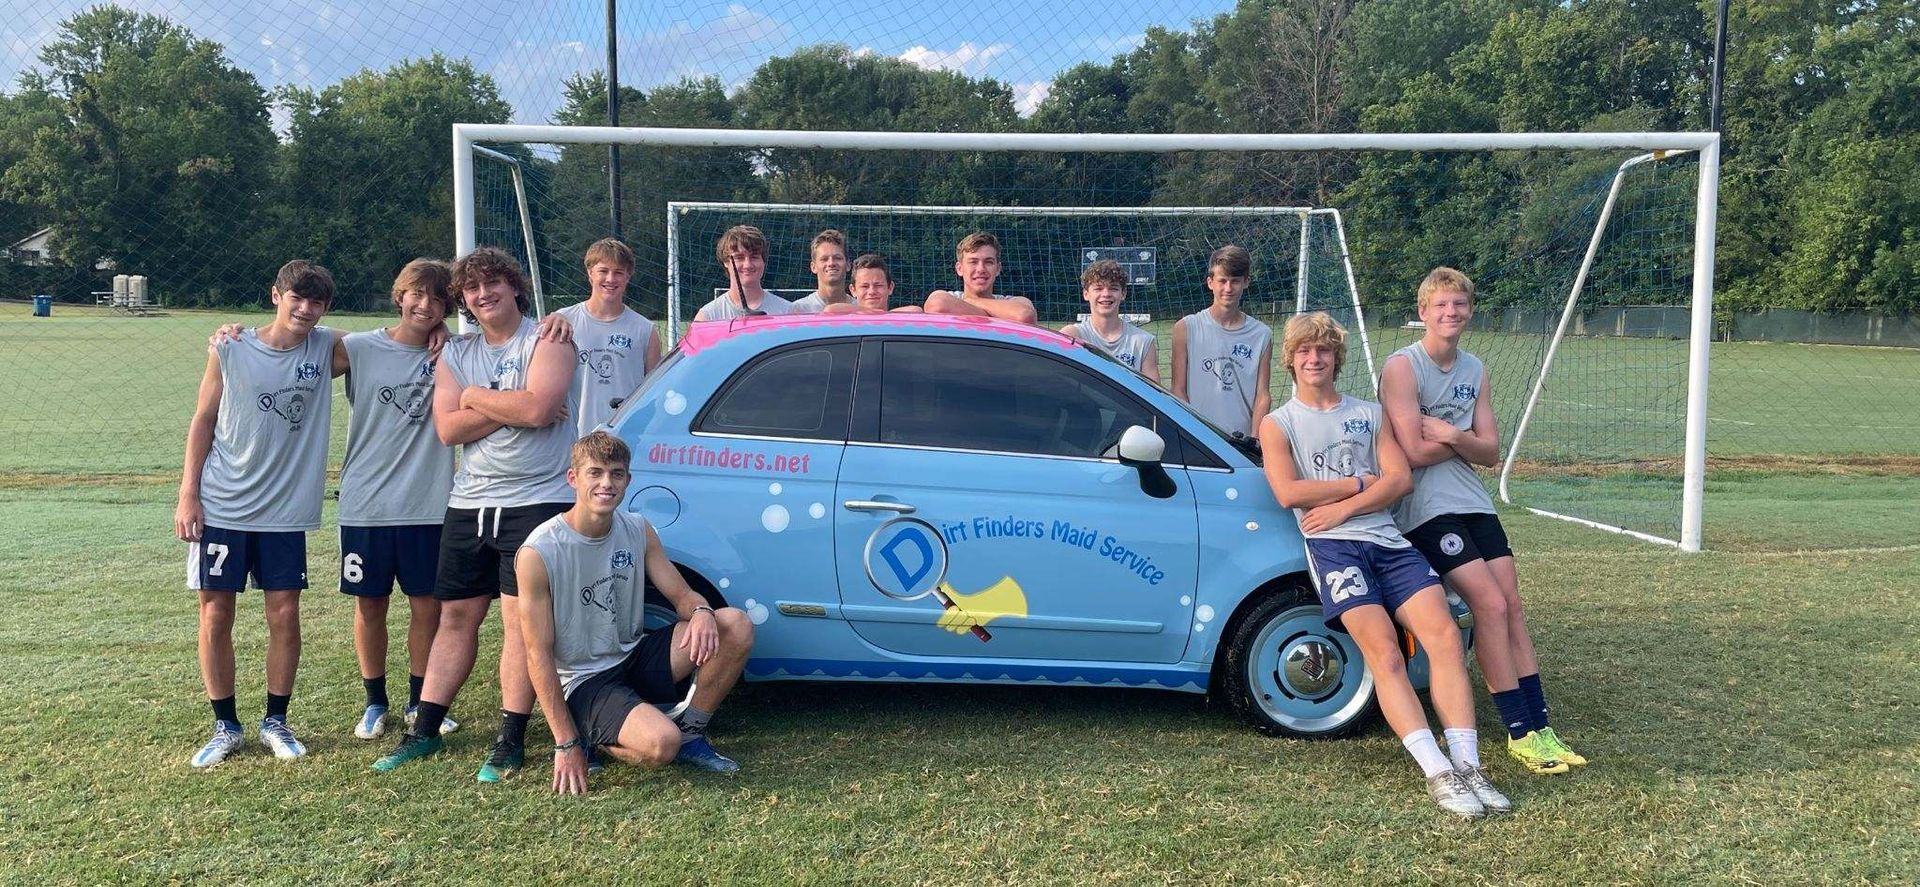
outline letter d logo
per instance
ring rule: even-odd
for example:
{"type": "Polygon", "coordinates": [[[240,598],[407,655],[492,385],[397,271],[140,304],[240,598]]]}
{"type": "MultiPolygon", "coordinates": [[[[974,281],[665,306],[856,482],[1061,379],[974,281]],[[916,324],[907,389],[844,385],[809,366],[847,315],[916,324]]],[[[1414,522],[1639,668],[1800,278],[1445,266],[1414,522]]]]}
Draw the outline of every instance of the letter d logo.
{"type": "Polygon", "coordinates": [[[929,524],[916,518],[898,517],[882,525],[869,538],[865,546],[864,567],[870,583],[884,595],[899,600],[914,600],[932,593],[945,578],[948,566],[948,551],[938,532],[929,524]]]}

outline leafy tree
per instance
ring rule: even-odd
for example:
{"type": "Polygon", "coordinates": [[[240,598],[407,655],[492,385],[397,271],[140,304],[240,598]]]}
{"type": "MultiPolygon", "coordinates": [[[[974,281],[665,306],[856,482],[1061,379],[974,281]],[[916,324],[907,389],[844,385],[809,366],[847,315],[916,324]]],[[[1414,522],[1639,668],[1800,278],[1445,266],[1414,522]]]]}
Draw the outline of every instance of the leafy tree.
{"type": "Polygon", "coordinates": [[[98,259],[109,260],[126,272],[150,275],[156,295],[173,304],[248,299],[263,294],[271,267],[263,255],[260,233],[277,145],[268,123],[267,98],[253,77],[227,60],[221,47],[159,17],[101,5],[63,22],[60,36],[40,53],[41,67],[25,73],[9,110],[5,141],[19,156],[0,177],[0,199],[27,206],[54,227],[58,259],[70,267],[89,270],[98,259]]]}

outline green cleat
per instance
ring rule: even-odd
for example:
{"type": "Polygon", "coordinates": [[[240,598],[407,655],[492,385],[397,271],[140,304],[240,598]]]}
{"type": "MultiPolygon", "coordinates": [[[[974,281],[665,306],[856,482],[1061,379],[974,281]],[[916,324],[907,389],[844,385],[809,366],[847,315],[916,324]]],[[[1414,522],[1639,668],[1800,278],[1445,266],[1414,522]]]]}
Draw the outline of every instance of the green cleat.
{"type": "Polygon", "coordinates": [[[443,748],[444,740],[437,736],[427,737],[406,733],[392,751],[374,763],[371,768],[378,772],[389,772],[409,762],[436,754],[443,748]]]}
{"type": "Polygon", "coordinates": [[[1519,762],[1527,772],[1537,775],[1550,775],[1566,773],[1571,768],[1544,739],[1539,732],[1530,732],[1519,740],[1509,739],[1507,745],[1509,755],[1519,762]]]}
{"type": "Polygon", "coordinates": [[[477,781],[483,783],[497,783],[516,775],[524,765],[524,746],[501,739],[497,739],[491,748],[488,755],[476,775],[477,781]]]}
{"type": "Polygon", "coordinates": [[[1578,767],[1587,765],[1588,760],[1571,749],[1560,739],[1551,727],[1543,727],[1537,732],[1552,749],[1560,760],[1570,765],[1578,767]]]}

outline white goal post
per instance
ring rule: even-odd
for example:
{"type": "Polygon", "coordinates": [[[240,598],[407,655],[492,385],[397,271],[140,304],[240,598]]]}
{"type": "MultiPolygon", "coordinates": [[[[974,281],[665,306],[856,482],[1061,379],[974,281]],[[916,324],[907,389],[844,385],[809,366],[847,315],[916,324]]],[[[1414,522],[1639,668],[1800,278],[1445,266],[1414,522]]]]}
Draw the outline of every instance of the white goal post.
{"type": "MultiPolygon", "coordinates": [[[[1721,137],[1714,132],[1303,134],[1114,134],[872,132],[478,124],[456,124],[451,128],[454,177],[455,255],[463,255],[476,247],[474,161],[477,143],[609,144],[693,148],[818,149],[852,151],[1161,153],[1355,151],[1440,151],[1632,149],[1651,152],[1696,151],[1699,157],[1694,219],[1680,550],[1701,551],[1706,453],[1708,371],[1713,311],[1713,283],[1721,137]]],[[[1568,305],[1579,296],[1577,285],[1568,305]]]]}

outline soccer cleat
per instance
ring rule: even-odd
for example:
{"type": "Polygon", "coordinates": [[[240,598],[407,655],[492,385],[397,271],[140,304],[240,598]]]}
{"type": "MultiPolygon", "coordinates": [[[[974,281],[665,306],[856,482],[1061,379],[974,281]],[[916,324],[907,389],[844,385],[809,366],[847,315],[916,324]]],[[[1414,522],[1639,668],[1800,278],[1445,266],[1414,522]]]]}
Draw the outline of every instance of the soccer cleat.
{"type": "Polygon", "coordinates": [[[1459,816],[1471,818],[1483,816],[1488,812],[1471,787],[1458,771],[1447,770],[1426,779],[1430,795],[1441,808],[1459,816]]]}
{"type": "Polygon", "coordinates": [[[604,769],[604,764],[600,756],[600,751],[596,746],[589,744],[586,748],[587,755],[586,764],[588,776],[596,776],[602,773],[604,769]]]}
{"type": "Polygon", "coordinates": [[[1569,764],[1559,758],[1553,748],[1546,744],[1539,732],[1530,732],[1518,740],[1509,738],[1507,745],[1509,755],[1519,762],[1530,773],[1537,775],[1550,775],[1566,773],[1570,768],[1569,764]]]}
{"type": "Polygon", "coordinates": [[[741,769],[737,762],[717,752],[704,735],[695,735],[685,740],[673,761],[711,772],[724,773],[735,773],[741,769]]]}
{"type": "MultiPolygon", "coordinates": [[[[461,727],[452,717],[448,715],[443,717],[439,735],[444,736],[455,732],[461,727]]],[[[405,712],[404,718],[409,731],[413,730],[417,717],[417,707],[409,707],[405,712]]]]}
{"type": "Polygon", "coordinates": [[[1482,768],[1470,766],[1459,768],[1455,771],[1464,783],[1469,787],[1476,799],[1480,801],[1486,812],[1492,814],[1509,813],[1512,809],[1512,802],[1493,785],[1482,768]]]}
{"type": "Polygon", "coordinates": [[[524,764],[524,746],[501,739],[496,739],[491,748],[487,757],[476,774],[477,781],[484,783],[497,783],[516,775],[524,764]]]}
{"type": "Polygon", "coordinates": [[[1551,727],[1543,727],[1538,732],[1541,737],[1554,751],[1559,759],[1568,764],[1577,767],[1584,766],[1588,763],[1587,759],[1572,750],[1560,739],[1551,727]]]}
{"type": "Polygon", "coordinates": [[[437,754],[443,747],[445,741],[438,736],[424,737],[409,732],[404,734],[394,749],[373,764],[372,769],[378,772],[389,772],[409,762],[437,754]]]}
{"type": "Polygon", "coordinates": [[[263,718],[259,726],[260,741],[278,758],[284,760],[291,760],[304,756],[308,751],[282,719],[275,717],[263,718]]]}
{"type": "Polygon", "coordinates": [[[243,726],[235,721],[216,721],[213,735],[191,759],[191,765],[196,768],[208,768],[220,763],[243,744],[244,737],[243,726]]]}
{"type": "Polygon", "coordinates": [[[358,739],[369,740],[378,739],[385,734],[385,726],[384,719],[389,707],[383,705],[368,704],[365,709],[361,721],[354,729],[353,733],[358,739]]]}

